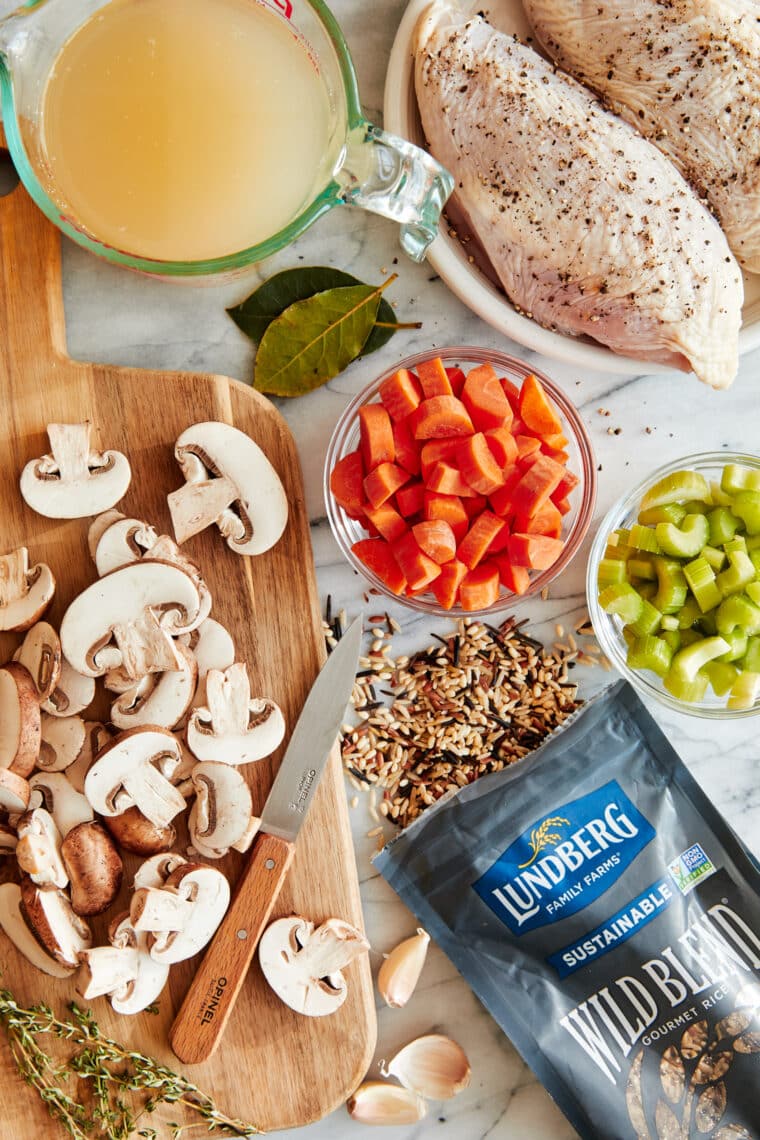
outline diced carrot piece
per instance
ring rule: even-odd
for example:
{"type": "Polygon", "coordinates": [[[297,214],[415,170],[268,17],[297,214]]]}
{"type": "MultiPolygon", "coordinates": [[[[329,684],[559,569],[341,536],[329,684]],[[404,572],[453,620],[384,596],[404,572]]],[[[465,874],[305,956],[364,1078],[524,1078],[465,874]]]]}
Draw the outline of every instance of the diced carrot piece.
{"type": "Polygon", "coordinates": [[[423,483],[419,481],[415,481],[406,484],[396,492],[396,505],[403,518],[408,519],[420,512],[423,508],[424,503],[425,489],[423,483]]]}
{"type": "Polygon", "coordinates": [[[364,480],[364,491],[372,507],[379,507],[389,499],[410,478],[409,473],[402,468],[392,463],[387,462],[381,464],[370,471],[364,480]]]}
{"type": "Polygon", "coordinates": [[[402,572],[389,544],[383,539],[363,539],[353,544],[351,548],[354,554],[395,594],[402,594],[406,587],[406,578],[402,572]]]}
{"type": "Polygon", "coordinates": [[[423,444],[419,453],[420,465],[423,481],[427,478],[438,461],[445,461],[454,466],[453,458],[461,442],[458,438],[449,439],[432,439],[423,444]]]}
{"type": "Polygon", "coordinates": [[[558,499],[567,498],[579,482],[579,477],[570,471],[565,470],[553,494],[558,499]]]}
{"type": "Polygon", "coordinates": [[[438,396],[454,396],[453,389],[445,368],[439,356],[423,363],[418,366],[418,375],[425,399],[438,396]]]}
{"type": "Polygon", "coordinates": [[[469,519],[461,497],[425,491],[423,512],[425,519],[432,521],[438,519],[448,522],[451,527],[458,543],[466,532],[469,525],[469,519]]]}
{"type": "Polygon", "coordinates": [[[455,557],[457,544],[453,530],[449,523],[443,520],[427,520],[415,524],[412,528],[412,532],[421,550],[436,563],[441,564],[451,561],[455,557]]]}
{"type": "Polygon", "coordinates": [[[523,381],[519,398],[519,415],[530,429],[544,435],[562,433],[562,423],[544,388],[535,376],[531,374],[523,381]]]}
{"type": "Polygon", "coordinates": [[[395,462],[401,466],[411,474],[417,476],[420,472],[420,460],[419,449],[410,428],[408,420],[404,420],[393,423],[393,436],[395,448],[395,462]]]}
{"type": "Polygon", "coordinates": [[[508,553],[513,564],[533,569],[542,570],[549,568],[558,558],[564,547],[564,543],[560,540],[549,538],[539,535],[512,533],[508,545],[508,553]]]}
{"type": "Polygon", "coordinates": [[[436,464],[426,480],[426,489],[443,494],[464,497],[473,497],[477,494],[464,478],[458,469],[445,461],[441,461],[436,464]]]}
{"type": "Polygon", "coordinates": [[[542,435],[542,448],[544,444],[548,448],[554,450],[561,450],[566,448],[569,442],[568,439],[561,430],[560,432],[553,434],[542,435]]]}
{"type": "Polygon", "coordinates": [[[503,485],[488,496],[488,501],[491,508],[496,514],[505,519],[513,517],[514,512],[512,500],[514,488],[522,478],[523,472],[516,467],[505,471],[505,481],[503,485]]]}
{"type": "Polygon", "coordinates": [[[370,537],[380,537],[380,532],[376,526],[364,515],[362,518],[362,527],[370,537]]]}
{"type": "Polygon", "coordinates": [[[363,488],[364,468],[361,452],[357,449],[343,456],[335,465],[330,475],[330,489],[337,503],[353,517],[361,515],[365,499],[363,488]]]}
{"type": "Polygon", "coordinates": [[[468,571],[464,564],[455,559],[442,566],[440,575],[431,583],[431,589],[439,604],[445,609],[451,609],[457,599],[461,583],[468,571]]]}
{"type": "Polygon", "coordinates": [[[569,513],[572,508],[568,498],[556,499],[552,494],[551,499],[560,514],[564,516],[569,513]]]}
{"type": "Polygon", "coordinates": [[[493,559],[498,568],[500,580],[504,587],[517,595],[522,595],[527,591],[530,584],[530,578],[528,570],[521,566],[513,565],[508,555],[500,554],[493,559]]]}
{"type": "Polygon", "coordinates": [[[393,463],[395,456],[395,448],[391,420],[385,407],[379,403],[370,403],[359,408],[360,434],[360,446],[366,472],[386,462],[393,463]]]}
{"type": "Polygon", "coordinates": [[[460,470],[465,479],[476,492],[487,495],[504,483],[504,476],[501,468],[494,458],[483,433],[479,431],[462,442],[457,452],[457,458],[460,470]]]}
{"type": "Polygon", "coordinates": [[[484,433],[488,445],[495,460],[503,470],[514,463],[518,455],[518,449],[513,435],[509,427],[505,425],[500,427],[489,430],[484,433]]]}
{"type": "Polygon", "coordinates": [[[540,440],[533,436],[520,434],[514,437],[518,452],[517,461],[524,460],[530,457],[532,459],[540,450],[540,440]]]}
{"type": "Polygon", "coordinates": [[[507,547],[510,534],[510,527],[505,519],[503,529],[492,539],[488,549],[488,556],[490,557],[495,554],[503,552],[507,547]]]}
{"type": "Polygon", "coordinates": [[[543,535],[552,538],[560,538],[562,530],[562,516],[550,499],[544,502],[536,513],[530,516],[523,514],[516,515],[513,530],[520,533],[543,535]]]}
{"type": "Polygon", "coordinates": [[[488,507],[488,500],[486,496],[482,495],[475,495],[472,497],[463,497],[462,501],[466,512],[470,520],[478,516],[484,510],[488,507]]]}
{"type": "Polygon", "coordinates": [[[547,455],[558,463],[565,467],[569,459],[569,452],[566,450],[557,450],[545,447],[542,442],[541,449],[542,453],[547,455]]]}
{"type": "Polygon", "coordinates": [[[365,514],[381,536],[389,542],[393,542],[404,534],[407,529],[407,525],[404,519],[388,501],[377,507],[366,506],[365,514]]]}
{"type": "Polygon", "coordinates": [[[408,415],[405,421],[413,438],[417,440],[417,429],[424,413],[424,400],[415,410],[408,415]]]}
{"type": "Polygon", "coordinates": [[[447,367],[445,370],[455,396],[460,397],[466,378],[464,371],[458,367],[447,367]]]}
{"type": "Polygon", "coordinates": [[[402,420],[417,408],[422,400],[422,388],[416,377],[407,369],[400,369],[381,384],[379,390],[380,398],[392,420],[397,422],[402,420]]]}
{"type": "Polygon", "coordinates": [[[454,396],[442,395],[423,400],[420,406],[412,415],[417,417],[414,433],[416,439],[428,439],[466,436],[473,433],[473,425],[464,404],[454,396]]]}
{"type": "Polygon", "coordinates": [[[412,532],[408,531],[405,535],[394,543],[391,548],[398,564],[406,579],[407,587],[414,591],[422,590],[440,574],[440,566],[425,554],[420,548],[412,532]]]}
{"type": "Polygon", "coordinates": [[[513,508],[516,514],[535,514],[560,483],[565,472],[563,468],[549,457],[539,452],[537,458],[523,474],[513,491],[513,508]]]}
{"type": "Polygon", "coordinates": [[[468,573],[462,581],[459,588],[459,598],[462,608],[468,611],[483,610],[494,604],[498,600],[499,592],[499,569],[492,561],[484,563],[468,573]]]}
{"type": "Polygon", "coordinates": [[[492,428],[497,428],[512,420],[512,411],[493,366],[488,362],[471,370],[468,374],[462,391],[461,398],[477,430],[484,432],[492,428]]]}
{"type": "Polygon", "coordinates": [[[474,521],[458,548],[456,552],[456,557],[472,570],[480,563],[487,553],[494,538],[503,530],[505,525],[504,520],[485,509],[474,521]]]}
{"type": "Polygon", "coordinates": [[[503,391],[512,409],[514,415],[518,415],[519,407],[520,390],[515,383],[505,377],[500,377],[500,383],[503,391]]]}

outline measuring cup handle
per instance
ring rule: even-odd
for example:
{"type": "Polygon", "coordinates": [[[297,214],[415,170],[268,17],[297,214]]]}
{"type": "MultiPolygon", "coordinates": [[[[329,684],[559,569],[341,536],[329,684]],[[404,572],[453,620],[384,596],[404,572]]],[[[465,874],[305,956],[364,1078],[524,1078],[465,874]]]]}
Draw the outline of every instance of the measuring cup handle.
{"type": "Polygon", "coordinates": [[[454,179],[437,161],[420,148],[365,121],[351,132],[347,144],[344,162],[338,175],[341,200],[401,223],[401,245],[409,257],[416,262],[422,261],[429,246],[435,238],[442,209],[454,186],[454,179]]]}

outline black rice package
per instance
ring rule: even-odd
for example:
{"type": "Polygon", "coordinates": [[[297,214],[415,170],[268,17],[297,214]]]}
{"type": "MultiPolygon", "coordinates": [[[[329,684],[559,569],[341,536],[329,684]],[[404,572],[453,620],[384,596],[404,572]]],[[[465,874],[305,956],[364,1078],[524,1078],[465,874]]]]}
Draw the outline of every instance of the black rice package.
{"type": "Polygon", "coordinates": [[[592,1140],[754,1140],[760,1139],[760,871],[748,852],[698,786],[632,689],[622,682],[605,692],[528,758],[468,786],[430,809],[375,857],[381,873],[445,951],[583,1137],[592,1140]]]}

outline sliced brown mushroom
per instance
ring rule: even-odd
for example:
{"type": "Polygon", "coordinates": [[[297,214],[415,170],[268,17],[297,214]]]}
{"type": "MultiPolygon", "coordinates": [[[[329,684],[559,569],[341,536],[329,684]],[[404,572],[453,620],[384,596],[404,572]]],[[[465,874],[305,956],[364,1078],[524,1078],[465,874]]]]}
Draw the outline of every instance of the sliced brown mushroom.
{"type": "Polygon", "coordinates": [[[142,1011],[158,997],[168,978],[169,966],[152,960],[148,951],[148,935],[135,931],[127,913],[117,917],[109,926],[109,945],[84,951],[81,956],[82,966],[78,988],[81,995],[88,1000],[108,994],[115,1012],[130,1015],[142,1011]]]}
{"type": "Polygon", "coordinates": [[[70,901],[63,891],[55,889],[40,889],[27,876],[23,876],[20,885],[21,891],[20,912],[42,948],[57,961],[66,967],[77,967],[80,953],[92,946],[92,933],[87,923],[74,913],[70,901]]]}
{"type": "Polygon", "coordinates": [[[103,533],[114,523],[125,517],[123,513],[115,509],[110,509],[101,513],[94,519],[90,525],[87,538],[88,548],[91,558],[95,561],[97,545],[103,533]]]}
{"type": "Polygon", "coordinates": [[[42,621],[37,623],[28,630],[21,646],[13,653],[13,660],[26,668],[34,681],[40,703],[48,699],[58,683],[61,674],[62,658],[60,640],[57,633],[49,623],[42,621]]]}
{"type": "Polygon", "coordinates": [[[157,827],[166,827],[176,815],[184,810],[186,805],[183,796],[169,781],[180,760],[180,746],[171,732],[159,728],[141,727],[122,732],[101,750],[85,779],[85,795],[95,810],[104,817],[118,816],[134,805],[157,827]]]}
{"type": "Polygon", "coordinates": [[[147,856],[170,851],[176,840],[176,830],[171,823],[159,828],[145,817],[135,805],[118,815],[104,818],[104,824],[117,843],[123,850],[139,855],[147,856]]]}
{"type": "Polygon", "coordinates": [[[309,1016],[322,1016],[335,1012],[343,1003],[347,995],[347,984],[341,971],[354,959],[369,949],[369,944],[361,931],[340,919],[329,919],[316,929],[313,923],[298,915],[274,921],[263,934],[258,947],[259,960],[263,974],[270,986],[285,1003],[297,1012],[309,1016]]]}
{"type": "Polygon", "coordinates": [[[96,546],[95,561],[98,575],[102,576],[112,571],[140,560],[150,550],[157,538],[157,533],[149,524],[139,519],[122,517],[111,524],[101,535],[96,546]]]}
{"type": "Polygon", "coordinates": [[[53,717],[43,712],[41,727],[41,740],[37,766],[41,771],[64,771],[76,762],[86,745],[87,737],[85,722],[80,716],[53,717]]]}
{"type": "Polygon", "coordinates": [[[74,912],[79,916],[88,917],[100,914],[110,906],[119,892],[123,876],[123,863],[114,843],[107,831],[98,822],[84,822],[70,830],[63,841],[61,855],[67,871],[71,886],[71,901],[74,912]]]}
{"type": "Polygon", "coordinates": [[[183,866],[187,865],[188,861],[181,855],[174,852],[163,854],[157,854],[143,862],[135,874],[133,885],[135,890],[142,888],[156,888],[163,887],[174,871],[183,866]]]}
{"type": "Polygon", "coordinates": [[[194,707],[204,706],[206,700],[206,676],[211,669],[223,671],[235,663],[235,649],[232,637],[221,623],[208,617],[196,630],[181,639],[194,654],[198,668],[198,676],[195,695],[192,703],[194,707]]]}
{"type": "Polygon", "coordinates": [[[42,710],[52,716],[67,717],[81,714],[94,700],[96,688],[94,679],[77,672],[63,656],[60,675],[51,695],[42,702],[42,710]]]}
{"type": "Polygon", "coordinates": [[[25,812],[29,806],[31,791],[30,783],[24,778],[9,769],[0,769],[0,809],[13,814],[25,812]]]}
{"type": "Polygon", "coordinates": [[[42,616],[52,600],[55,590],[55,580],[48,566],[42,562],[29,567],[28,550],[22,547],[0,557],[0,630],[25,631],[35,624],[42,616]]]}
{"type": "Polygon", "coordinates": [[[253,762],[271,754],[281,743],[285,730],[284,718],[279,708],[273,701],[265,699],[251,699],[249,681],[245,664],[235,663],[224,671],[210,670],[206,679],[207,705],[194,709],[187,726],[187,744],[200,761],[215,761],[235,765],[253,762]]]}
{"type": "Polygon", "coordinates": [[[247,833],[252,819],[252,802],[250,790],[241,773],[234,767],[216,762],[197,763],[191,777],[196,797],[189,816],[188,827],[191,841],[198,854],[211,859],[222,858],[233,845],[240,842],[247,833]]]}
{"type": "Polygon", "coordinates": [[[21,495],[30,507],[45,517],[69,519],[95,515],[117,503],[127,491],[131,477],[130,466],[125,456],[117,451],[95,452],[90,444],[91,424],[86,422],[78,424],[48,424],[47,429],[52,453],[30,461],[23,469],[20,480],[21,495]]]}
{"type": "Polygon", "coordinates": [[[70,977],[74,971],[75,966],[62,964],[43,949],[29,927],[20,910],[21,890],[16,883],[5,883],[0,886],[0,925],[7,936],[25,958],[40,971],[57,978],[70,977]]]}
{"type": "Polygon", "coordinates": [[[61,834],[65,838],[71,829],[81,823],[94,819],[93,809],[86,797],[74,788],[64,773],[54,772],[50,773],[35,773],[28,782],[31,791],[30,806],[35,807],[43,805],[52,816],[61,834]]]}
{"type": "Polygon", "coordinates": [[[68,885],[69,877],[61,854],[62,844],[62,837],[51,815],[43,808],[36,808],[23,814],[17,826],[18,840],[16,855],[19,868],[28,875],[34,884],[41,887],[54,887],[62,889],[68,885]]]}
{"type": "Polygon", "coordinates": [[[230,889],[226,877],[217,869],[195,863],[184,863],[170,873],[161,888],[141,887],[135,890],[131,901],[130,916],[135,930],[150,932],[150,953],[153,960],[171,964],[185,960],[200,951],[213,936],[229,905],[230,889]]]}
{"type": "Polygon", "coordinates": [[[184,645],[178,643],[174,646],[183,664],[182,669],[150,674],[133,683],[111,706],[111,721],[118,728],[123,730],[142,725],[156,725],[170,730],[183,719],[191,705],[195,693],[198,670],[194,655],[184,645]]]}
{"type": "Polygon", "coordinates": [[[40,748],[41,732],[40,708],[34,681],[26,668],[18,663],[12,662],[0,668],[0,768],[6,768],[24,777],[30,775],[36,764],[40,748]]]}
{"type": "Polygon", "coordinates": [[[102,748],[113,739],[113,734],[101,723],[97,721],[85,721],[85,738],[84,743],[75,761],[66,770],[66,777],[76,791],[83,793],[86,776],[95,758],[102,748]]]}

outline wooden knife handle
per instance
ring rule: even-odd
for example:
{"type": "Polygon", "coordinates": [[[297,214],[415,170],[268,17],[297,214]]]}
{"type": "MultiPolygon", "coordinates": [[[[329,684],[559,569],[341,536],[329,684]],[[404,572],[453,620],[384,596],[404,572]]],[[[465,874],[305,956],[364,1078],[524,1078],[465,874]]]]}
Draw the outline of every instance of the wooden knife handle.
{"type": "Polygon", "coordinates": [[[294,843],[263,833],[258,839],[225,917],[210,945],[174,1021],[170,1035],[172,1048],[179,1059],[188,1064],[200,1063],[208,1059],[218,1046],[248,970],[257,945],[267,923],[294,854],[294,843]]]}

